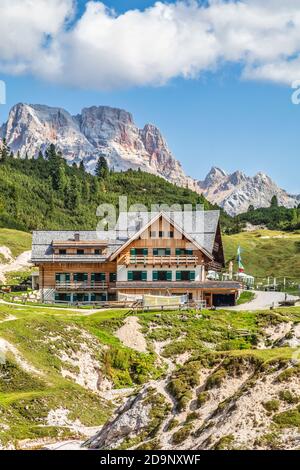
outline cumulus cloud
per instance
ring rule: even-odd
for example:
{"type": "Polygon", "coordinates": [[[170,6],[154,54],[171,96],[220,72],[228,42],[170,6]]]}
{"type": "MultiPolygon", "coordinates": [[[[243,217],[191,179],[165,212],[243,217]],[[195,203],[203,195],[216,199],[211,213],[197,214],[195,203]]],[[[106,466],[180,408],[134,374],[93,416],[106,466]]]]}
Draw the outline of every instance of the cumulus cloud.
{"type": "Polygon", "coordinates": [[[76,16],[76,0],[0,0],[0,29],[1,33],[0,56],[0,71],[11,73],[30,73],[51,81],[96,89],[106,89],[142,85],[163,85],[174,77],[195,78],[210,70],[216,70],[226,63],[239,63],[242,67],[242,76],[248,79],[260,79],[289,84],[300,77],[300,0],[212,0],[204,7],[203,2],[178,0],[175,4],[158,2],[143,11],[131,10],[119,15],[98,1],[89,1],[81,17],[76,16]]]}

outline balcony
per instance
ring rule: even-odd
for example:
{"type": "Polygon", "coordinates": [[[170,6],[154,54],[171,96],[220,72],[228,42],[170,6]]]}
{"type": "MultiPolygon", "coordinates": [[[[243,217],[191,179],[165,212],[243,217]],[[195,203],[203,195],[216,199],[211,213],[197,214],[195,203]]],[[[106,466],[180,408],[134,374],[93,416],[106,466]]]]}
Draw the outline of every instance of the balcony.
{"type": "Polygon", "coordinates": [[[125,263],[127,266],[131,264],[136,265],[161,265],[159,266],[167,265],[171,266],[172,265],[178,266],[187,265],[197,265],[198,260],[197,256],[189,255],[167,256],[154,256],[132,255],[128,255],[125,259],[125,263]]]}
{"type": "Polygon", "coordinates": [[[108,285],[107,282],[96,282],[88,281],[86,282],[56,282],[55,289],[58,291],[104,291],[108,289],[108,285]]]}

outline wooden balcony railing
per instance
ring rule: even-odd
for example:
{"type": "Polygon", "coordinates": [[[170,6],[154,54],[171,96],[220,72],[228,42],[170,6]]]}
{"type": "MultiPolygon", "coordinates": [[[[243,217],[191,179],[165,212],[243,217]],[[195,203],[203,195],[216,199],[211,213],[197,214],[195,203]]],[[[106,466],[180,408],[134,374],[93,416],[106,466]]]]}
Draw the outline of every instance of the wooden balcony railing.
{"type": "Polygon", "coordinates": [[[132,264],[137,265],[137,264],[146,265],[148,264],[153,265],[195,265],[199,262],[197,256],[190,255],[166,256],[151,256],[135,255],[137,256],[129,255],[131,256],[126,256],[125,261],[126,265],[132,264]]]}
{"type": "Polygon", "coordinates": [[[56,290],[70,291],[87,290],[107,290],[108,286],[109,285],[105,282],[96,282],[89,281],[85,282],[56,282],[55,286],[56,290]]]}

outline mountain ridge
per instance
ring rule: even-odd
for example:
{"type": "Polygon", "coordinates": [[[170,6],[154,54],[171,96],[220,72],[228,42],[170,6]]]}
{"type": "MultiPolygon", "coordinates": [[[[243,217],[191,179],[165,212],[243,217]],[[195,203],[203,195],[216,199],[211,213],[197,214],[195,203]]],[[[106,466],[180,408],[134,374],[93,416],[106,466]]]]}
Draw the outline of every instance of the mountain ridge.
{"type": "Polygon", "coordinates": [[[273,196],[277,196],[279,204],[289,208],[297,206],[300,202],[300,196],[291,195],[281,188],[265,173],[259,172],[252,177],[239,170],[230,174],[214,165],[204,180],[198,180],[186,175],[180,162],[175,159],[158,127],[153,124],[146,123],[143,128],[138,128],[131,113],[125,110],[108,106],[94,106],[83,108],[81,112],[73,116],[63,108],[37,104],[33,105],[19,103],[11,108],[7,121],[0,128],[0,137],[5,138],[14,153],[22,156],[37,157],[40,151],[44,154],[47,147],[52,143],[56,145],[68,162],[78,164],[83,161],[87,170],[92,173],[100,155],[105,156],[110,167],[118,171],[125,171],[129,169],[141,170],[164,178],[174,184],[191,189],[204,196],[211,202],[220,206],[229,214],[233,216],[247,211],[249,206],[260,207],[268,207],[273,196]]]}

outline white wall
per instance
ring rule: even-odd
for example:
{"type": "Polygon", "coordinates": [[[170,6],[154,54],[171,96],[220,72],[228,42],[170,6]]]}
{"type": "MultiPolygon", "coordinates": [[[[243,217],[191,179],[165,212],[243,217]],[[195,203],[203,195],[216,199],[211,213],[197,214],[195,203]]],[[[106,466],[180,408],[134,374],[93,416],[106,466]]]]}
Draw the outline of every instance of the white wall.
{"type": "Polygon", "coordinates": [[[204,267],[200,265],[195,268],[191,267],[190,269],[182,268],[169,268],[167,265],[164,269],[158,268],[153,268],[153,266],[149,266],[145,267],[142,265],[136,268],[131,267],[127,268],[126,265],[118,265],[117,270],[117,281],[123,282],[128,280],[128,274],[127,276],[128,271],[147,271],[147,280],[152,282],[152,271],[172,271],[172,281],[176,281],[176,271],[195,271],[195,281],[200,282],[204,280],[204,267]]]}

